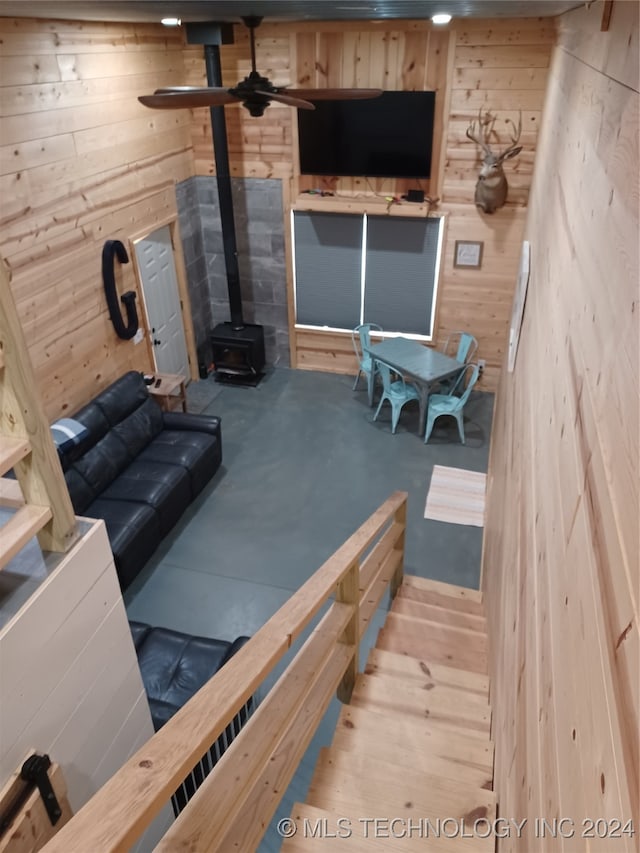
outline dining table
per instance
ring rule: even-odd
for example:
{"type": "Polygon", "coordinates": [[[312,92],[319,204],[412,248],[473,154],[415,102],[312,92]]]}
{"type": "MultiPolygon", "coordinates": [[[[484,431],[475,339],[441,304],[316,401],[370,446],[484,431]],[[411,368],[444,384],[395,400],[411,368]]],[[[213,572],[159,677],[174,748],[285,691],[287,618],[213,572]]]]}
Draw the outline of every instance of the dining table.
{"type": "MultiPolygon", "coordinates": [[[[426,419],[429,397],[432,387],[440,381],[458,375],[464,367],[459,361],[432,348],[424,346],[419,341],[401,336],[388,337],[377,343],[371,342],[369,346],[364,348],[372,359],[381,361],[411,381],[418,391],[419,407],[419,434],[423,433],[426,427],[426,419]]],[[[369,406],[373,404],[373,383],[369,384],[369,406]]]]}

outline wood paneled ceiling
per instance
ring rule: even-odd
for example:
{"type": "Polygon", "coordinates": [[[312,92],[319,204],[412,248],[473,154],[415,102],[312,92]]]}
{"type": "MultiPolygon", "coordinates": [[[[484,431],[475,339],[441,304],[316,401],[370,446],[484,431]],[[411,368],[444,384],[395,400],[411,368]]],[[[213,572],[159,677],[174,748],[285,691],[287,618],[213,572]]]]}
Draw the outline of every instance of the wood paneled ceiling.
{"type": "Polygon", "coordinates": [[[343,20],[428,19],[437,12],[448,12],[455,17],[489,18],[540,17],[555,16],[574,8],[585,4],[584,0],[292,0],[189,0],[100,0],[55,0],[0,0],[0,17],[36,17],[54,19],[155,22],[164,16],[175,16],[184,21],[238,21],[241,15],[263,15],[268,21],[321,20],[343,20]]]}

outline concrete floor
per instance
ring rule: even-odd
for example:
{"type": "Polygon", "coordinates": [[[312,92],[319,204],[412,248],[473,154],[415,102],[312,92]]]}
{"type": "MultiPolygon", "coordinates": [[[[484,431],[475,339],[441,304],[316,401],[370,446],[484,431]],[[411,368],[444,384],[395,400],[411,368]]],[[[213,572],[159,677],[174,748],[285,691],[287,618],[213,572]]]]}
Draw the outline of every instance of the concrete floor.
{"type": "MultiPolygon", "coordinates": [[[[395,489],[409,492],[404,572],[477,588],[479,581],[482,529],[424,519],[424,506],[434,463],[482,472],[487,468],[494,395],[473,391],[465,410],[466,446],[460,445],[454,420],[440,419],[427,446],[417,434],[417,402],[405,406],[395,435],[391,435],[389,406],[385,405],[377,422],[372,421],[374,410],[368,407],[364,380],[353,393],[353,377],[281,368],[271,370],[256,389],[216,384],[211,377],[188,388],[189,410],[216,414],[222,418],[223,463],[215,478],[186,512],[124,595],[129,617],[186,632],[227,639],[254,633],[395,489]]],[[[273,820],[259,851],[279,851],[280,841],[275,828],[279,817],[287,816],[295,799],[304,799],[319,747],[329,743],[340,705],[334,700],[273,820]]],[[[381,611],[363,642],[362,662],[385,615],[381,611]]],[[[264,684],[262,696],[277,677],[280,666],[264,684]]]]}

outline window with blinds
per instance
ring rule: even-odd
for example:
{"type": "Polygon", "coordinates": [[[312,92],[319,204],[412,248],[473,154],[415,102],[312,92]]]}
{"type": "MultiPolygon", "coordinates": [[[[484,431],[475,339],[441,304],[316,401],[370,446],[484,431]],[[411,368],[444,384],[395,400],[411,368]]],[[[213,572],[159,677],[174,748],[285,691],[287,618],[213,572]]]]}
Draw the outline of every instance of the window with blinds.
{"type": "Polygon", "coordinates": [[[294,275],[296,324],[309,327],[350,330],[362,322],[378,323],[386,331],[419,335],[429,339],[433,335],[439,267],[442,243],[442,221],[441,217],[415,218],[308,212],[293,212],[294,275]]]}

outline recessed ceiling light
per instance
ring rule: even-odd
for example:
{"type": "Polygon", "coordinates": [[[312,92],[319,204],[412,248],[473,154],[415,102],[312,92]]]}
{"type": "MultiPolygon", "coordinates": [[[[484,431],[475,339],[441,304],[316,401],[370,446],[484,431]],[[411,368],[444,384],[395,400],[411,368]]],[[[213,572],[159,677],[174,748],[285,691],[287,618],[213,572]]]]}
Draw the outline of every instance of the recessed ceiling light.
{"type": "Polygon", "coordinates": [[[161,19],[161,23],[166,26],[181,26],[181,19],[177,17],[166,17],[161,19]]]}
{"type": "Polygon", "coordinates": [[[431,20],[434,24],[439,25],[446,24],[450,22],[452,17],[449,13],[439,13],[432,16],[431,20]]]}

